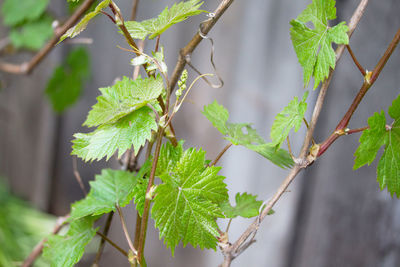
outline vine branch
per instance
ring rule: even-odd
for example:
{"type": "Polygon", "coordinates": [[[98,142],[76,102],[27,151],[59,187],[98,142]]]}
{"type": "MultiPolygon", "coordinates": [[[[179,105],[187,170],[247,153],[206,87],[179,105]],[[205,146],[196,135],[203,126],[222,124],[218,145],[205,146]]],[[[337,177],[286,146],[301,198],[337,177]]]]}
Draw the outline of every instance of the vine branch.
{"type": "Polygon", "coordinates": [[[379,61],[374,69],[371,74],[371,78],[368,78],[368,72],[365,78],[363,84],[346,113],[336,127],[335,131],[320,145],[320,149],[318,153],[318,157],[325,153],[328,148],[341,136],[342,136],[354,113],[360,103],[370,88],[376,81],[385,65],[400,41],[400,27],[395,35],[384,54],[379,61]]]}
{"type": "Polygon", "coordinates": [[[77,22],[83,15],[91,6],[96,0],[85,0],[82,4],[69,18],[62,26],[55,31],[55,34],[51,40],[38,52],[33,57],[30,61],[19,64],[16,64],[4,62],[0,62],[0,70],[6,72],[14,74],[30,74],[33,70],[46,56],[55,46],[58,42],[61,36],[65,34],[69,29],[77,23],[77,22]]]}
{"type": "MultiPolygon", "coordinates": [[[[308,151],[309,145],[313,137],[313,133],[321,111],[326,93],[332,78],[334,70],[331,69],[329,76],[325,81],[322,86],[316,103],[314,107],[312,118],[307,131],[299,157],[296,161],[295,165],[279,187],[271,199],[255,221],[248,227],[232,245],[229,245],[221,249],[224,255],[224,261],[221,266],[225,267],[229,267],[233,259],[238,256],[239,250],[249,237],[253,233],[258,229],[261,223],[286,190],[293,180],[294,180],[301,170],[309,166],[313,162],[309,162],[306,158],[308,151]]],[[[361,0],[360,3],[352,16],[349,25],[349,38],[350,38],[362,16],[369,1],[367,0],[361,0]]],[[[341,44],[336,51],[336,62],[339,60],[343,53],[345,46],[341,44]]],[[[240,253],[249,247],[246,247],[242,247],[240,253]]]]}

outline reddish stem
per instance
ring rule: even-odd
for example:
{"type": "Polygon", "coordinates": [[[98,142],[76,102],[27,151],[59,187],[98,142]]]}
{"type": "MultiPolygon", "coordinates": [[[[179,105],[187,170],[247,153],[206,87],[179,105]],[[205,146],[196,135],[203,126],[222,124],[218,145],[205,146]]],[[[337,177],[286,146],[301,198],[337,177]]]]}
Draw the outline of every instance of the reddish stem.
{"type": "Polygon", "coordinates": [[[346,45],[346,47],[349,53],[357,67],[360,71],[363,76],[367,75],[366,74],[366,73],[365,69],[364,69],[356,58],[350,46],[351,45],[346,45]]]}
{"type": "Polygon", "coordinates": [[[334,132],[321,144],[317,157],[321,156],[340,136],[346,134],[345,130],[347,126],[355,111],[369,89],[375,82],[381,73],[388,60],[397,46],[400,40],[400,27],[395,35],[384,54],[379,61],[372,72],[370,80],[366,77],[363,84],[348,110],[336,127],[334,132]]]}

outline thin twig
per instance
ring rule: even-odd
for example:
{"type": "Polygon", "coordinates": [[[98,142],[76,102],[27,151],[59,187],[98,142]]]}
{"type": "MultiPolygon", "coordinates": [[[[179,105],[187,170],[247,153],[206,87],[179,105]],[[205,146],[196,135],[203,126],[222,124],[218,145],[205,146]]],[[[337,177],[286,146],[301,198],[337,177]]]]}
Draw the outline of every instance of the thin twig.
{"type": "Polygon", "coordinates": [[[108,13],[102,10],[100,12],[105,15],[115,24],[116,24],[116,20],[108,13]]]}
{"type": "Polygon", "coordinates": [[[64,24],[63,26],[58,29],[56,33],[53,37],[29,62],[25,62],[21,64],[15,64],[3,62],[0,62],[0,70],[6,72],[17,74],[29,74],[45,57],[55,46],[58,42],[61,36],[69,29],[77,23],[77,22],[90,7],[95,0],[85,0],[82,4],[71,16],[64,24]]]}
{"type": "MultiPolygon", "coordinates": [[[[37,258],[42,253],[44,245],[47,240],[47,238],[44,238],[37,244],[30,254],[25,260],[21,266],[22,267],[29,267],[34,263],[37,258]]],[[[61,217],[58,218],[56,224],[53,229],[52,232],[52,234],[57,234],[62,228],[65,224],[66,221],[69,217],[69,213],[68,215],[61,217]]]]}
{"type": "Polygon", "coordinates": [[[346,45],[346,47],[350,55],[353,60],[353,61],[357,67],[360,71],[363,76],[365,77],[366,73],[365,69],[364,69],[355,56],[350,46],[351,45],[346,45]]]}
{"type": "Polygon", "coordinates": [[[293,160],[295,159],[295,157],[292,152],[290,140],[288,135],[286,139],[287,141],[287,143],[288,151],[290,155],[293,160]]]}
{"type": "Polygon", "coordinates": [[[84,185],[80,174],[78,170],[77,164],[77,160],[76,156],[73,156],[72,160],[73,164],[73,172],[76,179],[85,197],[87,195],[87,191],[84,185]]]}
{"type": "Polygon", "coordinates": [[[132,20],[136,20],[137,11],[139,3],[139,0],[133,0],[132,6],[131,15],[130,19],[132,20]]]}
{"type": "MultiPolygon", "coordinates": [[[[102,252],[103,254],[106,239],[105,238],[102,238],[99,245],[99,247],[94,261],[93,265],[98,265],[101,258],[102,252]]],[[[107,217],[107,218],[102,235],[102,237],[104,236],[107,237],[111,224],[113,218],[114,212],[110,212],[107,217]]]]}
{"type": "Polygon", "coordinates": [[[217,163],[228,149],[232,146],[232,143],[230,143],[223,148],[223,149],[218,155],[209,165],[210,166],[215,166],[217,163]]]}
{"type": "Polygon", "coordinates": [[[362,132],[367,129],[369,129],[369,126],[367,126],[365,127],[353,129],[349,129],[351,130],[346,131],[346,134],[352,134],[360,132],[362,132]]]}
{"type": "Polygon", "coordinates": [[[96,234],[100,236],[100,237],[106,241],[120,252],[124,255],[124,256],[129,257],[129,253],[124,250],[111,240],[105,235],[100,232],[96,232],[96,234]]]}
{"type": "MultiPolygon", "coordinates": [[[[302,169],[306,168],[310,163],[305,160],[310,142],[312,138],[316,123],[317,123],[324,99],[332,77],[333,71],[331,69],[328,79],[324,82],[319,94],[314,110],[310,125],[305,138],[299,159],[288,175],[279,187],[260,215],[241,235],[232,245],[228,246],[222,250],[224,255],[224,263],[220,266],[229,267],[233,259],[237,256],[238,250],[246,241],[254,231],[256,231],[260,224],[268,214],[275,204],[286,191],[288,187],[302,169]]],[[[349,38],[350,38],[362,16],[368,3],[368,0],[361,0],[349,23],[349,38]]],[[[340,45],[336,51],[336,62],[340,59],[344,49],[344,45],[340,45]]]]}
{"type": "Polygon", "coordinates": [[[137,254],[137,250],[134,247],[128,231],[126,224],[121,208],[118,206],[116,206],[116,208],[120,217],[121,222],[123,230],[124,233],[129,246],[131,250],[134,254],[137,254]]]}

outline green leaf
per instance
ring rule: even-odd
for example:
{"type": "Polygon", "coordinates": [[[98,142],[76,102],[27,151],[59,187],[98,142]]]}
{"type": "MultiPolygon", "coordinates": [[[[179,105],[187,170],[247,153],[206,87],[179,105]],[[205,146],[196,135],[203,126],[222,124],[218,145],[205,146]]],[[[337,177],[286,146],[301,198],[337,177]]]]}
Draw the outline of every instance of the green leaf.
{"type": "Polygon", "coordinates": [[[278,149],[285,140],[288,136],[291,129],[294,128],[295,132],[298,131],[302,123],[307,107],[306,99],[308,95],[308,90],[303,96],[302,102],[296,97],[276,116],[274,122],[272,126],[270,135],[274,145],[275,145],[278,149]]]}
{"type": "Polygon", "coordinates": [[[375,112],[373,116],[368,119],[369,129],[364,130],[359,140],[360,144],[354,155],[356,157],[353,169],[357,169],[366,164],[370,165],[374,160],[377,154],[380,149],[385,143],[386,131],[385,124],[386,126],[386,120],[384,110],[379,113],[375,112]]]}
{"type": "MultiPolygon", "coordinates": [[[[217,245],[218,227],[214,219],[223,217],[218,204],[227,200],[228,198],[226,186],[223,181],[224,177],[217,175],[221,167],[205,167],[205,151],[191,148],[184,152],[174,166],[168,165],[169,172],[161,175],[161,179],[165,182],[157,187],[152,210],[152,216],[160,233],[160,238],[164,237],[164,241],[174,254],[175,248],[181,240],[185,246],[189,243],[195,247],[200,245],[200,248],[216,248],[217,245]]],[[[172,160],[164,159],[163,162],[175,162],[175,155],[179,155],[181,148],[177,148],[178,152],[174,153],[162,152],[161,155],[172,155],[172,160]]],[[[163,150],[171,149],[164,145],[163,150]]]]}
{"type": "MultiPolygon", "coordinates": [[[[7,179],[1,176],[0,177],[0,266],[5,267],[14,267],[19,266],[30,253],[33,247],[45,237],[51,234],[51,231],[56,222],[56,218],[44,213],[40,212],[32,207],[32,205],[11,194],[8,186],[4,183],[7,179]]],[[[48,263],[43,261],[42,257],[39,257],[35,262],[35,267],[49,267],[48,263]]]]}
{"type": "Polygon", "coordinates": [[[150,35],[149,39],[152,39],[161,34],[174,24],[178,23],[187,19],[188,17],[197,15],[205,11],[199,10],[200,6],[204,3],[199,0],[192,0],[184,2],[176,3],[169,9],[166,7],[157,18],[141,21],[143,22],[131,21],[126,21],[125,25],[132,37],[136,39],[140,39],[144,40],[148,35],[150,35]]]}
{"type": "Polygon", "coordinates": [[[71,28],[60,38],[59,42],[62,42],[64,39],[69,38],[73,38],[79,34],[84,30],[85,30],[90,20],[92,19],[100,13],[102,9],[108,6],[111,2],[111,0],[104,0],[98,4],[94,11],[90,12],[83,17],[80,22],[78,22],[75,26],[71,28]]]}
{"type": "Polygon", "coordinates": [[[142,165],[142,166],[140,170],[137,174],[137,183],[133,191],[134,197],[134,202],[136,206],[136,209],[141,217],[143,214],[146,195],[147,187],[149,182],[149,178],[144,176],[146,176],[150,171],[152,166],[152,161],[148,160],[142,165]]]}
{"type": "Polygon", "coordinates": [[[221,204],[221,208],[223,212],[227,218],[234,218],[238,216],[240,216],[246,218],[251,218],[259,215],[259,211],[263,201],[258,201],[256,200],[257,196],[254,196],[250,194],[244,193],[243,194],[237,193],[235,197],[236,202],[236,206],[234,207],[230,205],[229,200],[221,204]]]}
{"type": "Polygon", "coordinates": [[[386,187],[392,196],[395,193],[399,199],[400,195],[400,96],[393,101],[392,105],[389,109],[389,113],[390,117],[394,120],[393,124],[388,129],[385,140],[385,149],[383,154],[379,162],[377,169],[377,178],[379,183],[382,190],[386,187]]]}
{"type": "Polygon", "coordinates": [[[365,130],[360,138],[360,145],[355,154],[356,158],[355,161],[354,170],[366,164],[371,164],[375,158],[381,146],[385,146],[383,154],[381,157],[377,167],[377,179],[382,190],[386,187],[389,192],[392,196],[395,194],[400,198],[400,95],[393,102],[388,112],[390,116],[394,121],[390,126],[386,125],[385,115],[383,111],[380,113],[374,113],[374,115],[368,119],[369,129],[365,130]]]}
{"type": "Polygon", "coordinates": [[[71,267],[78,263],[82,257],[86,246],[92,239],[95,236],[97,229],[92,229],[94,221],[98,219],[98,217],[92,217],[90,216],[71,222],[69,230],[65,236],[56,235],[50,236],[46,243],[43,251],[43,255],[46,259],[50,261],[52,267],[56,267],[60,266],[67,267],[71,267]]]}
{"type": "Polygon", "coordinates": [[[26,49],[35,51],[40,49],[45,43],[48,40],[53,36],[52,19],[46,16],[41,19],[24,25],[18,28],[13,28],[10,32],[9,37],[12,44],[15,48],[20,49],[26,49]]]}
{"type": "Polygon", "coordinates": [[[137,177],[130,172],[119,170],[103,169],[100,175],[96,175],[95,180],[90,182],[90,186],[91,188],[89,194],[83,199],[72,204],[71,209],[71,219],[76,220],[91,215],[101,215],[115,210],[116,206],[123,207],[130,203],[134,195],[134,191],[137,181],[137,177]]]}
{"type": "Polygon", "coordinates": [[[143,79],[139,76],[136,80],[132,80],[127,77],[123,77],[121,81],[116,82],[112,87],[100,88],[102,95],[97,98],[97,102],[89,113],[84,125],[91,127],[106,124],[114,123],[123,117],[145,106],[149,103],[157,106],[157,100],[164,88],[163,81],[160,75],[156,78],[149,78],[143,79]]]}
{"type": "Polygon", "coordinates": [[[157,165],[156,172],[156,176],[160,177],[161,176],[165,174],[169,174],[173,170],[183,154],[183,141],[181,140],[175,148],[171,143],[165,143],[162,147],[160,153],[159,159],[157,165]]]}
{"type": "Polygon", "coordinates": [[[76,155],[85,161],[100,160],[106,156],[107,161],[118,149],[118,157],[121,157],[124,152],[132,147],[135,149],[135,154],[151,137],[152,131],[157,129],[157,124],[152,114],[152,110],[148,107],[143,107],[115,122],[111,124],[107,124],[99,127],[93,132],[87,134],[79,133],[74,135],[72,155],[76,155]]]}
{"type": "Polygon", "coordinates": [[[146,197],[146,193],[149,181],[149,178],[142,178],[144,179],[139,179],[134,189],[134,202],[136,206],[136,209],[140,216],[142,216],[144,211],[144,206],[146,197]]]}
{"type": "Polygon", "coordinates": [[[45,92],[52,104],[54,110],[60,113],[75,103],[80,97],[84,84],[90,73],[90,61],[89,54],[85,48],[77,48],[70,52],[66,60],[62,65],[55,68],[51,78],[48,82],[45,92]]]}
{"type": "Polygon", "coordinates": [[[220,106],[215,100],[213,103],[204,107],[204,111],[202,112],[219,131],[223,134],[225,139],[230,141],[233,145],[241,145],[260,154],[281,168],[293,166],[293,162],[288,152],[282,149],[276,149],[275,145],[270,143],[266,143],[263,138],[258,135],[255,129],[252,128],[250,124],[240,123],[228,123],[229,115],[228,111],[221,105],[220,106]]]}
{"type": "Polygon", "coordinates": [[[39,18],[43,13],[47,7],[49,0],[4,0],[1,11],[3,18],[4,24],[8,26],[16,26],[21,23],[29,21],[33,21],[39,18]]]}
{"type": "Polygon", "coordinates": [[[330,68],[334,69],[336,61],[335,53],[332,47],[332,43],[341,44],[348,44],[348,36],[347,34],[348,28],[343,21],[332,28],[328,26],[328,21],[336,18],[335,0],[313,0],[311,4],[299,15],[297,19],[290,21],[292,27],[290,31],[292,42],[299,61],[304,71],[304,87],[308,86],[311,76],[313,76],[315,81],[314,85],[314,89],[318,87],[319,83],[324,80],[329,74],[330,68]],[[309,21],[314,25],[311,28],[306,25],[309,21]]]}

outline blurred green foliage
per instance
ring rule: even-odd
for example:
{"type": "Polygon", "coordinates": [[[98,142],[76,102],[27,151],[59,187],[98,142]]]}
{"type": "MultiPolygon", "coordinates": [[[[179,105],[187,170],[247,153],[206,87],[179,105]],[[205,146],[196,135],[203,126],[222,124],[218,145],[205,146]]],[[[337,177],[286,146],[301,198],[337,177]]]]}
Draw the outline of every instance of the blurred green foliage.
{"type": "MultiPolygon", "coordinates": [[[[20,266],[22,262],[29,254],[37,243],[49,234],[55,222],[55,218],[49,215],[39,212],[20,199],[12,195],[7,188],[0,177],[0,266],[5,267],[9,267],[20,266]]],[[[38,267],[47,266],[49,265],[40,258],[36,262],[34,266],[38,267]]]]}

